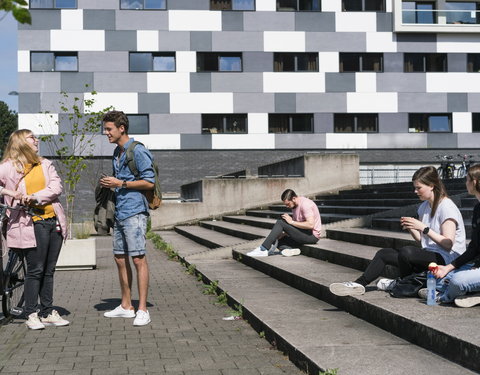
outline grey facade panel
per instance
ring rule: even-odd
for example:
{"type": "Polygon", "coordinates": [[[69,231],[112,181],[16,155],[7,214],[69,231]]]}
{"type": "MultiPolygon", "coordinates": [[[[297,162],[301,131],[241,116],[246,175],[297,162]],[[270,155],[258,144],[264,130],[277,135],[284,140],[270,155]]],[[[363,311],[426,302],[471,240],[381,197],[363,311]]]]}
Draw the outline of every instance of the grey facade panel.
{"type": "Polygon", "coordinates": [[[136,31],[111,31],[107,30],[105,33],[105,51],[136,51],[137,47],[137,35],[136,31]]]}
{"type": "Polygon", "coordinates": [[[463,53],[449,53],[447,56],[447,61],[448,71],[451,72],[465,72],[467,68],[467,54],[463,53]]]}
{"type": "Polygon", "coordinates": [[[446,112],[447,106],[447,94],[443,93],[398,93],[398,112],[417,113],[442,112],[446,112]]]}
{"type": "Polygon", "coordinates": [[[425,93],[426,89],[426,73],[380,73],[376,75],[377,81],[376,83],[378,92],[419,93],[425,93]]]}
{"type": "Polygon", "coordinates": [[[245,72],[273,72],[273,52],[243,52],[243,60],[242,58],[243,70],[245,72]]]}
{"type": "MultiPolygon", "coordinates": [[[[104,156],[109,158],[107,166],[104,172],[109,175],[112,173],[112,169],[111,158],[115,149],[116,145],[109,143],[108,138],[105,136],[99,135],[93,139],[93,144],[95,148],[94,154],[100,156],[104,156]]],[[[89,162],[92,163],[92,161],[89,162]]]]}
{"type": "Polygon", "coordinates": [[[404,70],[404,60],[403,53],[384,53],[383,56],[383,67],[384,72],[403,72],[404,70]]]}
{"type": "Polygon", "coordinates": [[[46,30],[61,29],[61,10],[40,10],[30,9],[30,13],[32,18],[32,25],[18,23],[18,30],[46,30]]]}
{"type": "Polygon", "coordinates": [[[478,150],[480,143],[480,133],[457,133],[457,137],[458,147],[461,148],[471,148],[476,149],[478,150]]]}
{"type": "Polygon", "coordinates": [[[270,113],[275,112],[275,94],[269,93],[233,93],[233,109],[234,113],[270,113]]]}
{"type": "Polygon", "coordinates": [[[18,75],[18,89],[19,93],[25,93],[38,92],[40,87],[42,90],[42,92],[60,92],[61,90],[60,77],[61,73],[57,72],[32,72],[28,73],[20,72],[18,75]]]}
{"type": "Polygon", "coordinates": [[[89,72],[78,73],[66,72],[61,72],[61,91],[64,91],[68,93],[74,92],[72,93],[88,92],[92,90],[97,90],[94,84],[93,73],[89,72]]]}
{"type": "Polygon", "coordinates": [[[171,31],[173,32],[159,31],[159,51],[190,51],[190,32],[186,31],[171,31]]]}
{"type": "Polygon", "coordinates": [[[326,134],[275,134],[275,148],[286,149],[300,149],[304,148],[311,149],[325,149],[326,145],[326,134]]]}
{"type": "Polygon", "coordinates": [[[103,92],[147,92],[147,73],[142,73],[138,72],[134,73],[130,73],[98,72],[94,72],[94,86],[96,91],[103,92]]]}
{"type": "MultiPolygon", "coordinates": [[[[53,93],[52,91],[48,93],[40,93],[40,100],[42,111],[48,111],[52,113],[61,113],[63,112],[61,108],[63,106],[71,109],[74,104],[80,106],[82,102],[84,97],[83,93],[68,93],[68,97],[64,97],[60,92],[53,93]],[[78,98],[79,100],[75,102],[75,98],[78,98]]],[[[63,118],[62,122],[65,122],[69,119],[63,118]]]]}
{"type": "Polygon", "coordinates": [[[355,79],[355,73],[325,73],[325,92],[355,92],[355,86],[356,88],[355,79]]]}
{"type": "Polygon", "coordinates": [[[243,12],[222,12],[222,30],[225,31],[243,31],[243,27],[244,21],[243,12]]]}
{"type": "Polygon", "coordinates": [[[261,12],[244,12],[244,31],[295,31],[295,12],[277,12],[263,11],[261,12]]]}
{"type": "Polygon", "coordinates": [[[295,31],[320,32],[335,32],[335,12],[295,12],[295,31]]]}
{"type": "Polygon", "coordinates": [[[367,148],[372,149],[384,149],[407,148],[427,148],[427,134],[423,133],[407,134],[384,134],[378,133],[376,134],[367,134],[367,148]]]}
{"type": "Polygon", "coordinates": [[[377,22],[377,26],[376,28],[377,32],[392,32],[393,30],[393,20],[392,13],[386,13],[378,12],[377,14],[376,12],[377,22]]]}
{"type": "Polygon", "coordinates": [[[278,113],[296,113],[296,94],[294,93],[276,93],[275,96],[275,112],[278,113]]]}
{"type": "Polygon", "coordinates": [[[180,134],[184,133],[191,134],[201,134],[201,114],[152,114],[150,117],[150,134],[180,134]]]}
{"type": "Polygon", "coordinates": [[[212,38],[211,49],[214,51],[232,51],[236,52],[245,51],[264,51],[264,40],[262,32],[224,32],[212,32],[212,38]]]}
{"type": "Polygon", "coordinates": [[[480,94],[474,93],[469,93],[468,96],[468,111],[473,112],[480,112],[480,94]]]}
{"type": "Polygon", "coordinates": [[[198,149],[212,149],[212,138],[210,134],[181,134],[181,149],[187,150],[198,149]]]}
{"type": "Polygon", "coordinates": [[[83,25],[84,29],[89,30],[115,30],[115,10],[95,10],[85,9],[83,12],[83,25]]]}
{"type": "Polygon", "coordinates": [[[108,51],[104,52],[96,51],[78,51],[79,72],[129,72],[129,55],[128,51],[108,51]]]}
{"type": "Polygon", "coordinates": [[[319,52],[357,52],[366,50],[366,33],[360,32],[340,32],[342,33],[332,32],[321,33],[319,32],[308,32],[306,35],[306,51],[319,52]]]}
{"type": "Polygon", "coordinates": [[[21,113],[38,113],[44,110],[41,106],[40,93],[19,93],[18,100],[18,111],[21,113]]]}
{"type": "Polygon", "coordinates": [[[168,30],[168,12],[161,10],[157,11],[129,10],[116,10],[116,30],[168,30]]]}
{"type": "Polygon", "coordinates": [[[448,93],[447,96],[447,112],[467,112],[468,110],[468,95],[465,93],[448,93]]]}
{"type": "Polygon", "coordinates": [[[334,122],[333,117],[334,119],[333,113],[314,113],[314,133],[333,133],[334,129],[334,122]]]}
{"type": "Polygon", "coordinates": [[[378,113],[379,133],[408,133],[408,113],[378,113]]]}
{"type": "Polygon", "coordinates": [[[190,33],[190,50],[195,51],[212,51],[212,32],[208,31],[193,31],[191,32],[190,33]]]}
{"type": "Polygon", "coordinates": [[[317,112],[324,113],[336,113],[334,112],[345,113],[347,110],[347,104],[346,93],[299,93],[295,96],[297,101],[296,106],[297,112],[302,113],[313,113],[317,112]]]}
{"type": "Polygon", "coordinates": [[[35,50],[39,51],[46,50],[50,50],[50,30],[18,30],[18,50],[35,50]]]}
{"type": "Polygon", "coordinates": [[[104,0],[100,1],[96,0],[77,0],[78,5],[78,9],[118,9],[119,7],[119,0],[104,0]]]}
{"type": "Polygon", "coordinates": [[[438,134],[432,133],[427,133],[427,148],[458,148],[457,134],[447,133],[438,134]]]}
{"type": "Polygon", "coordinates": [[[196,1],[188,0],[168,0],[167,3],[167,8],[170,10],[209,10],[210,8],[210,1],[208,0],[194,0],[196,1]]]}
{"type": "Polygon", "coordinates": [[[169,113],[170,109],[170,98],[169,94],[163,93],[138,93],[138,113],[148,113],[152,114],[159,113],[169,113]]]}
{"type": "Polygon", "coordinates": [[[424,53],[429,52],[437,52],[436,39],[436,34],[419,33],[415,34],[406,34],[398,33],[397,36],[397,52],[415,52],[417,53],[422,52],[424,53]]]}
{"type": "Polygon", "coordinates": [[[199,73],[190,73],[190,91],[193,92],[211,92],[212,90],[212,86],[211,73],[207,72],[201,72],[199,73]]]}
{"type": "Polygon", "coordinates": [[[212,92],[250,92],[254,93],[263,91],[263,73],[233,73],[221,72],[219,73],[215,72],[211,74],[212,92]]]}

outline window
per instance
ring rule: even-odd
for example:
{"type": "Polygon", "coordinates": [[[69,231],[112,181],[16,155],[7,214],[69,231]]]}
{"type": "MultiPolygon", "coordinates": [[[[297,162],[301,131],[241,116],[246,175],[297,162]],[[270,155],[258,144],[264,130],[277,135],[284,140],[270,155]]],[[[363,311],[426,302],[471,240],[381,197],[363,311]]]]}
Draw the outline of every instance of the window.
{"type": "Polygon", "coordinates": [[[340,53],[339,57],[340,61],[340,66],[339,68],[340,72],[383,72],[383,54],[379,53],[340,53]]]}
{"type": "Polygon", "coordinates": [[[342,0],[342,11],[374,11],[385,12],[385,0],[342,0]]]}
{"type": "Polygon", "coordinates": [[[313,133],[313,114],[269,114],[269,133],[313,133]]]}
{"type": "Polygon", "coordinates": [[[476,24],[480,23],[480,20],[478,12],[480,9],[480,2],[445,2],[446,16],[447,24],[476,24]]]}
{"type": "Polygon", "coordinates": [[[334,114],[334,133],[371,133],[378,132],[378,114],[334,114]]]}
{"type": "Polygon", "coordinates": [[[210,0],[210,10],[232,10],[236,11],[251,10],[255,10],[255,0],[210,0]]]}
{"type": "Polygon", "coordinates": [[[451,114],[424,114],[409,114],[409,132],[413,133],[420,132],[451,132],[451,114]]]}
{"type": "Polygon", "coordinates": [[[202,133],[205,134],[243,134],[247,133],[247,114],[202,114],[202,133]]]}
{"type": "Polygon", "coordinates": [[[127,115],[129,122],[129,128],[128,133],[131,134],[149,134],[149,116],[145,114],[127,114],[127,115]]]}
{"type": "Polygon", "coordinates": [[[480,54],[477,53],[467,54],[467,72],[480,72],[480,54]]]}
{"type": "Polygon", "coordinates": [[[472,113],[472,132],[480,132],[480,113],[472,113]]]}
{"type": "Polygon", "coordinates": [[[126,9],[141,10],[146,9],[144,10],[166,9],[166,0],[120,0],[120,9],[126,9]]]}
{"type": "Polygon", "coordinates": [[[277,0],[277,11],[321,11],[321,0],[277,0]]]}
{"type": "Polygon", "coordinates": [[[31,52],[31,72],[42,72],[65,71],[78,71],[78,56],[77,52],[31,52]]]}
{"type": "Polygon", "coordinates": [[[130,52],[129,57],[130,72],[143,72],[160,71],[173,72],[176,70],[175,57],[175,52],[130,52]]]}
{"type": "Polygon", "coordinates": [[[223,53],[197,52],[197,72],[242,72],[242,53],[223,53]]]}
{"type": "Polygon", "coordinates": [[[447,72],[447,54],[433,53],[428,53],[424,54],[420,53],[404,53],[404,72],[447,72]]]}
{"type": "Polygon", "coordinates": [[[77,1],[75,0],[30,0],[29,5],[30,9],[76,9],[77,7],[77,1]]]}
{"type": "Polygon", "coordinates": [[[289,72],[312,71],[318,71],[318,53],[274,53],[274,72],[289,72]]]}
{"type": "Polygon", "coordinates": [[[422,24],[437,24],[437,13],[435,10],[435,2],[427,1],[403,1],[402,4],[403,23],[422,24]]]}

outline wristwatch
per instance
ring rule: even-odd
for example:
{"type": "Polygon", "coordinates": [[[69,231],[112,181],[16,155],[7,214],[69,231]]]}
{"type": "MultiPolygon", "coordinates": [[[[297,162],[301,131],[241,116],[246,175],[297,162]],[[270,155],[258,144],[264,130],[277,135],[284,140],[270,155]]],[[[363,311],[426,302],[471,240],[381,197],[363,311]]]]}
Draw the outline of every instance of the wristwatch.
{"type": "Polygon", "coordinates": [[[429,227],[425,227],[423,230],[423,234],[427,235],[429,232],[430,228],[429,227]]]}
{"type": "Polygon", "coordinates": [[[122,188],[126,189],[127,187],[127,182],[125,179],[122,183],[122,188]]]}

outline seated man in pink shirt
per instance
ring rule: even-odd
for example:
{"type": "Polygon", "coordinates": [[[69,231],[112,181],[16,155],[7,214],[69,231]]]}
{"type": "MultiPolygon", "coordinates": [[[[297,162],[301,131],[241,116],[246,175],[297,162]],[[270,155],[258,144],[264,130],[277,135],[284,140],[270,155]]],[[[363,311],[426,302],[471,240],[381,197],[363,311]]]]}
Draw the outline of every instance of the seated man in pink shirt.
{"type": "Polygon", "coordinates": [[[282,193],[281,198],[286,207],[292,209],[292,216],[285,214],[282,215],[282,219],[277,220],[274,226],[262,245],[247,253],[248,256],[257,257],[267,256],[274,254],[277,248],[281,251],[282,255],[287,256],[300,255],[300,250],[298,247],[304,244],[314,244],[318,242],[321,232],[321,220],[319,211],[317,205],[311,200],[305,197],[299,196],[291,189],[287,189],[282,193]]]}

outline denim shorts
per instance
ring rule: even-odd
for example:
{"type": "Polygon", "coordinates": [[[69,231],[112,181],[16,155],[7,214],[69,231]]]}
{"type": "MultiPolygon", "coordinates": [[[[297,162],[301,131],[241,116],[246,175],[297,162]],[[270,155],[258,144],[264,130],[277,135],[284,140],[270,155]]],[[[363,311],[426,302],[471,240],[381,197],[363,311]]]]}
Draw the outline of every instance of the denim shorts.
{"type": "Polygon", "coordinates": [[[140,213],[122,220],[115,219],[113,234],[113,253],[116,255],[138,256],[145,255],[146,251],[146,238],[147,220],[148,216],[144,213],[140,213]]]}

